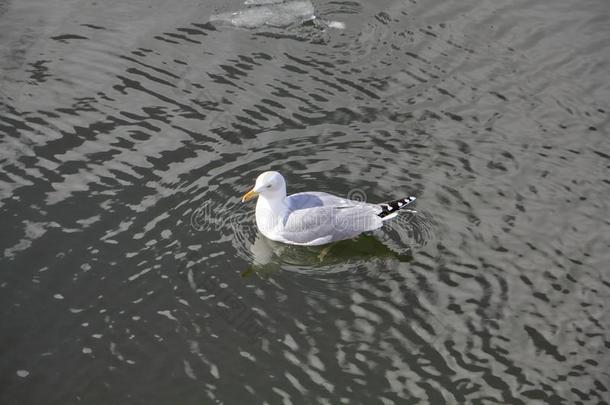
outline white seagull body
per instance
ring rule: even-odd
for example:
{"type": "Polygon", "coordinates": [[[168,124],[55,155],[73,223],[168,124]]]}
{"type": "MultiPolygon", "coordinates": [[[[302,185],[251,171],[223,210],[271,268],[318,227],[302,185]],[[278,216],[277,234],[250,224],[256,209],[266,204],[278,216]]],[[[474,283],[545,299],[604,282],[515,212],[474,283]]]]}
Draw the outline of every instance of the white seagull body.
{"type": "Polygon", "coordinates": [[[336,241],[353,238],[365,232],[375,230],[381,227],[384,221],[394,217],[400,209],[415,201],[415,196],[379,204],[374,204],[347,199],[322,192],[304,192],[287,196],[285,179],[278,172],[268,171],[258,176],[254,188],[242,197],[242,203],[258,196],[256,208],[256,221],[259,231],[269,239],[289,244],[310,246],[321,245],[336,241]]]}

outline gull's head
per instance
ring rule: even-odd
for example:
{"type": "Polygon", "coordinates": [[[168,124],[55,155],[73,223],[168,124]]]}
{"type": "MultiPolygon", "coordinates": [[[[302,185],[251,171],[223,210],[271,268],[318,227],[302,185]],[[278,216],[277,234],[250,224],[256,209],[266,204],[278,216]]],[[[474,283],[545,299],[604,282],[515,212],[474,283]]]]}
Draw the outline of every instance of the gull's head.
{"type": "Polygon", "coordinates": [[[273,171],[268,171],[259,175],[256,180],[254,187],[242,197],[242,202],[248,201],[258,196],[259,195],[268,199],[283,198],[286,196],[286,184],[284,178],[279,172],[273,171]]]}

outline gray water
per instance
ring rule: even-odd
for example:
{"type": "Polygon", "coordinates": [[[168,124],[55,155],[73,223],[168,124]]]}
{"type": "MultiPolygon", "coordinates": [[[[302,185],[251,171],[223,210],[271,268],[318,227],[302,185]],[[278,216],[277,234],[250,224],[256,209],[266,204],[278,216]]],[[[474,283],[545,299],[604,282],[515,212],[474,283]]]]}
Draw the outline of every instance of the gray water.
{"type": "Polygon", "coordinates": [[[21,0],[0,2],[0,403],[7,404],[462,404],[609,404],[609,217],[610,4],[605,0],[511,1],[313,1],[320,18],[346,23],[345,31],[306,25],[248,30],[207,25],[209,15],[240,9],[242,2],[146,0],[96,1],[21,0]],[[320,190],[372,202],[417,195],[416,213],[404,213],[380,232],[326,247],[300,248],[268,242],[254,227],[254,205],[238,202],[260,172],[271,169],[283,172],[290,192],[320,190]]]}

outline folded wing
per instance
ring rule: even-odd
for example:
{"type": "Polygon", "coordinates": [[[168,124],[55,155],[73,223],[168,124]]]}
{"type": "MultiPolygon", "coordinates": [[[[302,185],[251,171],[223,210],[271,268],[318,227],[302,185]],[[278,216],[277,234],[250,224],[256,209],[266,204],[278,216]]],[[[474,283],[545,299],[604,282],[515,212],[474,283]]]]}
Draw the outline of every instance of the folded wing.
{"type": "Polygon", "coordinates": [[[368,204],[360,204],[356,205],[343,205],[317,206],[309,208],[296,209],[287,215],[281,227],[281,234],[284,239],[293,243],[307,244],[317,240],[324,243],[355,237],[362,233],[380,228],[383,221],[378,215],[379,209],[368,204]]]}

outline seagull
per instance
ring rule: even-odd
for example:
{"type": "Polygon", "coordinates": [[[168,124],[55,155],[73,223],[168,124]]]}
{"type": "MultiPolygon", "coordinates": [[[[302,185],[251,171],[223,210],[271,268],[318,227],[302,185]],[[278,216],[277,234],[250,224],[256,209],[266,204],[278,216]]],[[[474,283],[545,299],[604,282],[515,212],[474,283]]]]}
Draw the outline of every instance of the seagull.
{"type": "Polygon", "coordinates": [[[323,192],[303,192],[286,196],[286,182],[281,174],[275,171],[268,171],[259,175],[252,189],[243,195],[241,201],[246,202],[258,196],[255,214],[258,229],[268,239],[293,245],[311,246],[322,245],[341,240],[354,238],[363,233],[381,228],[384,222],[396,216],[399,210],[414,202],[417,198],[409,197],[378,204],[373,204],[344,198],[323,192]]]}

